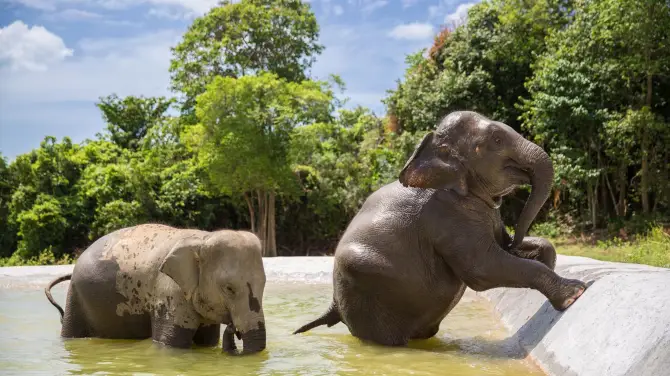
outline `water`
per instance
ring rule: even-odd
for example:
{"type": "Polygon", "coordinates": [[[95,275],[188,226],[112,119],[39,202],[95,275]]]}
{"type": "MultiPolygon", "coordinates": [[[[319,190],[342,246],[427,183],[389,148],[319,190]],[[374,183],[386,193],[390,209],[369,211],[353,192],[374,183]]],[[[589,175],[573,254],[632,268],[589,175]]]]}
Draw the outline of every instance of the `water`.
{"type": "MultiPolygon", "coordinates": [[[[504,340],[510,336],[497,320],[487,304],[468,294],[442,324],[440,332],[434,339],[413,342],[406,348],[389,348],[364,343],[351,336],[342,323],[331,328],[321,327],[300,335],[290,335],[293,330],[322,313],[329,305],[332,289],[330,285],[280,282],[268,282],[264,302],[268,332],[268,347],[264,353],[246,357],[232,357],[222,353],[220,347],[185,350],[170,349],[153,344],[151,340],[112,340],[90,339],[61,340],[59,314],[48,302],[43,292],[44,283],[0,285],[0,374],[43,375],[297,375],[473,375],[527,376],[544,374],[530,361],[509,355],[519,351],[513,340],[504,340]]],[[[63,283],[52,290],[56,300],[64,305],[67,283],[63,283]]]]}

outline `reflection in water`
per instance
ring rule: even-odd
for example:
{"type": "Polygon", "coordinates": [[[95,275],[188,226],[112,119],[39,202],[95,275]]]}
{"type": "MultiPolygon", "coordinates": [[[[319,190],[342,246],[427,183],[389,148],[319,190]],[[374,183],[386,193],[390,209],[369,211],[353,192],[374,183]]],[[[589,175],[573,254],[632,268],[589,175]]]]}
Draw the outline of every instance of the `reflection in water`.
{"type": "MultiPolygon", "coordinates": [[[[466,296],[442,324],[441,329],[436,337],[428,340],[411,342],[407,348],[389,348],[362,342],[350,335],[342,323],[331,328],[321,327],[300,335],[290,335],[294,329],[318,315],[330,305],[331,285],[279,284],[268,283],[264,299],[268,333],[267,350],[259,354],[241,357],[232,357],[222,353],[221,348],[196,348],[189,350],[174,349],[155,344],[151,341],[86,339],[63,340],[59,338],[60,324],[58,312],[48,302],[42,290],[32,287],[0,289],[0,331],[3,337],[0,347],[0,367],[4,374],[75,375],[105,374],[114,375],[359,375],[367,374],[386,375],[497,375],[506,376],[543,375],[540,371],[527,360],[518,359],[519,348],[514,341],[505,340],[509,335],[496,320],[486,304],[466,296]]],[[[64,303],[67,283],[53,289],[55,299],[64,303]]]]}

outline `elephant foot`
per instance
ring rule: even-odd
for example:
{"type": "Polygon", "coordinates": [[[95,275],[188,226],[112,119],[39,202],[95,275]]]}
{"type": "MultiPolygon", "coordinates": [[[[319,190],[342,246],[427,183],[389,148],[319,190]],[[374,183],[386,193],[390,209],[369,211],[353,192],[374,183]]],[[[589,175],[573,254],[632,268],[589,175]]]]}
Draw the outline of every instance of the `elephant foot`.
{"type": "Polygon", "coordinates": [[[560,286],[558,296],[550,301],[554,308],[558,311],[565,311],[569,307],[583,294],[587,287],[582,281],[570,279],[564,279],[562,285],[560,286]]]}

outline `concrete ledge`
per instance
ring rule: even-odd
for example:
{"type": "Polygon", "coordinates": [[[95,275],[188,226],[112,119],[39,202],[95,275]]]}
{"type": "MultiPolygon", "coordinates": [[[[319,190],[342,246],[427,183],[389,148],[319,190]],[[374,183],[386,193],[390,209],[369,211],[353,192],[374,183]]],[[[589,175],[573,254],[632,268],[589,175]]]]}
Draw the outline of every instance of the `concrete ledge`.
{"type": "MultiPolygon", "coordinates": [[[[332,283],[333,257],[313,257],[286,257],[264,258],[264,264],[267,280],[271,282],[320,283],[332,283]]],[[[74,267],[73,265],[33,266],[0,267],[0,288],[45,288],[49,282],[58,276],[71,273],[74,267]]],[[[64,286],[70,282],[64,282],[64,286]]]]}
{"type": "Polygon", "coordinates": [[[559,275],[568,278],[580,279],[590,284],[589,288],[572,306],[562,313],[555,311],[542,294],[534,290],[499,288],[476,294],[488,299],[494,306],[505,326],[512,332],[524,351],[532,357],[544,371],[553,376],[653,376],[670,375],[670,269],[652,267],[644,265],[604,262],[582,257],[571,257],[559,255],[556,270],[559,275]]]}
{"type": "MultiPolygon", "coordinates": [[[[653,376],[670,375],[670,269],[658,268],[641,265],[603,262],[587,258],[559,256],[556,270],[562,276],[592,283],[588,289],[567,311],[560,313],[554,310],[543,295],[534,290],[499,288],[480,293],[466,292],[470,297],[480,296],[490,301],[504,324],[513,334],[500,343],[502,353],[512,357],[530,356],[550,376],[653,376]],[[508,353],[509,348],[519,349],[520,353],[508,353]]],[[[263,260],[268,282],[313,283],[332,283],[333,257],[279,257],[263,260]]],[[[10,267],[0,268],[0,288],[44,288],[48,282],[57,276],[71,272],[73,265],[64,266],[10,267]]]]}

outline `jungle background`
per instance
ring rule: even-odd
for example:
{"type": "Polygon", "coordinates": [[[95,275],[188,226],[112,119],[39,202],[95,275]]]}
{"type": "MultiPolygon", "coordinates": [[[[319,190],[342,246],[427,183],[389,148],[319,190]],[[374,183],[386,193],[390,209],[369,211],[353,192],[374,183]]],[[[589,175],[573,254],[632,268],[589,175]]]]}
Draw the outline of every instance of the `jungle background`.
{"type": "MultiPolygon", "coordinates": [[[[322,82],[309,76],[309,68],[325,48],[318,43],[319,26],[308,3],[297,0],[244,0],[234,3],[225,1],[195,21],[172,51],[170,70],[173,97],[119,97],[113,92],[96,103],[107,125],[105,131],[79,144],[46,136],[39,147],[10,162],[0,154],[0,265],[71,263],[95,239],[118,228],[149,222],[207,230],[224,228],[250,229],[261,237],[265,256],[331,255],[344,229],[369,194],[395,178],[418,141],[446,114],[455,110],[473,110],[507,124],[550,152],[556,171],[553,192],[529,233],[551,238],[560,253],[670,267],[670,2],[663,0],[485,0],[470,9],[465,23],[442,27],[431,47],[406,57],[407,71],[383,100],[387,113],[378,115],[363,107],[346,109],[346,83],[334,75],[322,82]]],[[[506,224],[512,228],[530,190],[524,186],[505,198],[501,211],[506,224]]]]}

